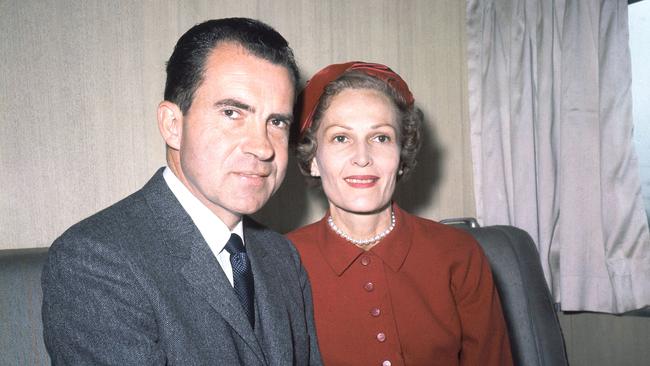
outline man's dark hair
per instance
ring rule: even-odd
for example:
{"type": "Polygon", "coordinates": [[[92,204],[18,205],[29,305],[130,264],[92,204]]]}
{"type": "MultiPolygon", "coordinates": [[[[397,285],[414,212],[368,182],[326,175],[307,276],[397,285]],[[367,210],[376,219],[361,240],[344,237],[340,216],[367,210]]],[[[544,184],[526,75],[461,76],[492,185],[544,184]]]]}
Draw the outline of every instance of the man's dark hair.
{"type": "Polygon", "coordinates": [[[202,83],[204,76],[206,60],[213,50],[222,43],[227,42],[238,44],[253,55],[277,65],[284,66],[289,72],[293,80],[294,90],[298,90],[299,74],[292,50],[285,39],[270,26],[260,21],[246,18],[225,18],[206,21],[191,28],[179,39],[169,60],[166,67],[167,75],[164,99],[177,105],[185,115],[191,106],[195,92],[202,83]]]}

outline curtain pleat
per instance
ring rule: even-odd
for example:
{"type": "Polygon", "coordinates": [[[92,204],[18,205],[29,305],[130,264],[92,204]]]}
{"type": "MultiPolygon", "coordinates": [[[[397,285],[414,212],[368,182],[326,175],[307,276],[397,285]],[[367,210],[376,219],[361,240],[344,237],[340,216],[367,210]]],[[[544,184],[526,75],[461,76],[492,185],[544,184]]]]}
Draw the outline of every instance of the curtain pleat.
{"type": "Polygon", "coordinates": [[[537,244],[546,278],[555,299],[564,310],[620,313],[650,305],[650,238],[641,196],[637,162],[632,143],[631,71],[627,27],[627,5],[626,1],[528,0],[467,0],[467,15],[470,123],[477,212],[478,220],[485,225],[503,224],[516,226],[526,230],[537,244]]]}

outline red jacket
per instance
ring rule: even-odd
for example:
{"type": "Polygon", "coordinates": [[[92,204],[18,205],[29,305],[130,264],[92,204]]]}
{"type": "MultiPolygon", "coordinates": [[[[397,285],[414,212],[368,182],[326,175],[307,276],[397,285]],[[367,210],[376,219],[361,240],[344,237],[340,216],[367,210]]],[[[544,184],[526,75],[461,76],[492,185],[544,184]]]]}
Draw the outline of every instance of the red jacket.
{"type": "Polygon", "coordinates": [[[296,230],[288,235],[297,247],[312,284],[317,335],[324,363],[328,365],[382,365],[386,366],[409,365],[512,365],[510,345],[498,295],[495,289],[487,259],[473,237],[463,231],[411,215],[393,205],[397,223],[395,229],[378,244],[367,252],[344,240],[330,229],[325,218],[315,223],[296,230]]]}

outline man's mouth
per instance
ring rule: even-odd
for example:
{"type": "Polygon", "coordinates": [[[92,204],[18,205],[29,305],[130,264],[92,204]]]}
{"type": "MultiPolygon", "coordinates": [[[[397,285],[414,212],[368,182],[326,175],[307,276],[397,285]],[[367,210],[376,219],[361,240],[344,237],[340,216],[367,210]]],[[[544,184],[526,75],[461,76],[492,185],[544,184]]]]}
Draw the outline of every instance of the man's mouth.
{"type": "Polygon", "coordinates": [[[243,184],[255,186],[261,186],[265,184],[266,180],[270,175],[272,173],[265,171],[241,171],[237,172],[234,172],[234,174],[239,180],[243,184]]]}

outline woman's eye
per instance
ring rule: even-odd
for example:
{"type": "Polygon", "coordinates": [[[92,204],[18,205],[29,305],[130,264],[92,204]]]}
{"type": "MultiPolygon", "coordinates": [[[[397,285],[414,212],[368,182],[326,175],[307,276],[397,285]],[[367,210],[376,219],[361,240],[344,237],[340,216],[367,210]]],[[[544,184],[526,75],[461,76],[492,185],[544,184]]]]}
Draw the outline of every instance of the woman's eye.
{"type": "Polygon", "coordinates": [[[375,139],[377,142],[384,143],[388,142],[392,139],[389,136],[385,135],[378,135],[380,136],[376,136],[375,139]]]}
{"type": "Polygon", "coordinates": [[[338,135],[336,136],[334,136],[333,141],[340,143],[343,143],[347,141],[347,137],[346,136],[338,135]]]}

